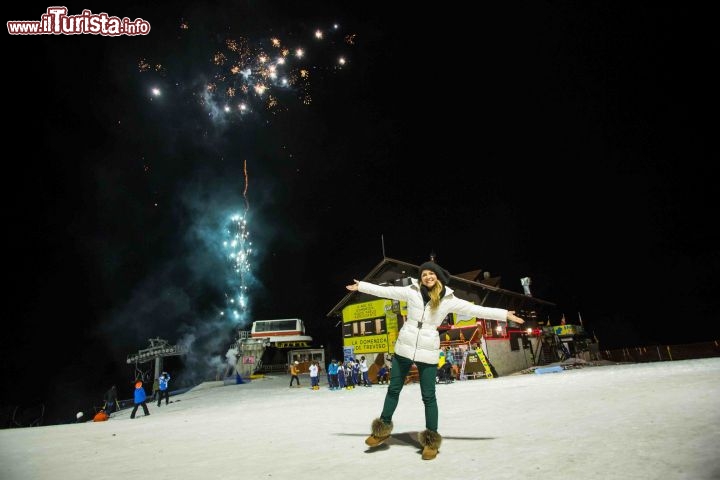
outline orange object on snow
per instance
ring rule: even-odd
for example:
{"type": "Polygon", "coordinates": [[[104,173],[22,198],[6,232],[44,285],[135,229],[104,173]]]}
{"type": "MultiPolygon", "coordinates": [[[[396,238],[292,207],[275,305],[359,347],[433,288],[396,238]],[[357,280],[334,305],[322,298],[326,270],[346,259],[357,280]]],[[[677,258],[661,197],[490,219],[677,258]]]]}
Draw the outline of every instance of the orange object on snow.
{"type": "Polygon", "coordinates": [[[109,419],[109,415],[103,410],[101,410],[93,417],[93,422],[99,422],[106,421],[109,419]]]}

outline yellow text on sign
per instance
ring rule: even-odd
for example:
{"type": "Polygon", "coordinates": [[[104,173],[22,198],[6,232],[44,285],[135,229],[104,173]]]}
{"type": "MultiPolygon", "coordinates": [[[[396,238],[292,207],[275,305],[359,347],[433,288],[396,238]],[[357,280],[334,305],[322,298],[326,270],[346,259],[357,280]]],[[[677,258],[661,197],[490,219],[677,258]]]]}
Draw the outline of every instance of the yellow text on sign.
{"type": "Polygon", "coordinates": [[[343,322],[350,322],[358,320],[374,318],[380,317],[384,317],[386,312],[386,305],[390,303],[390,300],[381,299],[347,306],[343,309],[342,314],[343,322]]]}
{"type": "Polygon", "coordinates": [[[344,347],[353,346],[355,354],[362,353],[384,352],[388,350],[388,340],[387,335],[371,335],[373,336],[356,337],[352,337],[344,339],[344,347]]]}

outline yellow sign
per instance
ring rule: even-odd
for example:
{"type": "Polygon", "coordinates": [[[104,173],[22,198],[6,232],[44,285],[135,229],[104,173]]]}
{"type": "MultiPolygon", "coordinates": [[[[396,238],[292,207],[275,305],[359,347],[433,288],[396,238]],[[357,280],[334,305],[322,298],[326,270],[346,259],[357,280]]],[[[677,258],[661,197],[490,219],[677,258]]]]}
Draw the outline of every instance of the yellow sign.
{"type": "Polygon", "coordinates": [[[372,301],[349,305],[343,309],[342,314],[343,322],[345,323],[365,319],[370,319],[380,317],[385,317],[386,313],[386,306],[391,306],[391,301],[383,299],[372,301]]]}
{"type": "Polygon", "coordinates": [[[381,335],[377,335],[345,338],[343,344],[344,347],[348,347],[352,346],[355,354],[362,353],[367,353],[384,352],[388,351],[388,339],[386,334],[381,335]]]}
{"type": "Polygon", "coordinates": [[[388,339],[389,345],[390,347],[388,351],[390,354],[394,354],[394,346],[396,342],[398,335],[399,335],[397,331],[395,332],[389,332],[388,335],[388,339]]]}
{"type": "Polygon", "coordinates": [[[460,315],[453,313],[452,315],[454,327],[464,327],[473,326],[477,324],[477,319],[474,317],[469,317],[466,315],[460,315]]]}
{"type": "Polygon", "coordinates": [[[478,348],[476,351],[485,371],[486,378],[494,378],[491,368],[482,348],[478,348]]]}
{"type": "Polygon", "coordinates": [[[554,334],[560,336],[580,334],[584,333],[582,326],[576,325],[572,325],[566,324],[568,325],[560,325],[551,327],[554,334]]]}
{"type": "Polygon", "coordinates": [[[386,316],[386,327],[388,332],[396,332],[399,330],[398,325],[398,318],[397,314],[393,313],[394,312],[389,311],[386,316]]]}

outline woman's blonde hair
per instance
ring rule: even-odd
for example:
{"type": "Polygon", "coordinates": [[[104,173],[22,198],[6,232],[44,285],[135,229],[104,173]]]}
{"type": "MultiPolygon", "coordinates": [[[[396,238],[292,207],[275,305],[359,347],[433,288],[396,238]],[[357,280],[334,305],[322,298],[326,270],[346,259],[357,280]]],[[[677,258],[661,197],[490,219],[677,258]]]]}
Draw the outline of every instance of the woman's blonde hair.
{"type": "Polygon", "coordinates": [[[439,306],[441,298],[441,294],[444,287],[441,281],[438,279],[432,288],[428,290],[428,292],[430,299],[430,308],[433,309],[437,308],[439,306]]]}

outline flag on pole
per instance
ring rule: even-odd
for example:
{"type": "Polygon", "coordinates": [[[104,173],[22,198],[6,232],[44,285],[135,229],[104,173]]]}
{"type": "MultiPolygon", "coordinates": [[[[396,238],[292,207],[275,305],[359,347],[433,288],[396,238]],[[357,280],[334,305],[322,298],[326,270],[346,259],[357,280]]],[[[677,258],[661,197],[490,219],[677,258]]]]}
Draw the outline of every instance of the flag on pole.
{"type": "Polygon", "coordinates": [[[578,312],[578,318],[581,326],[584,326],[582,320],[580,312],[578,312]]]}
{"type": "Polygon", "coordinates": [[[560,325],[565,325],[566,323],[566,321],[564,313],[563,313],[560,321],[560,325]]]}

